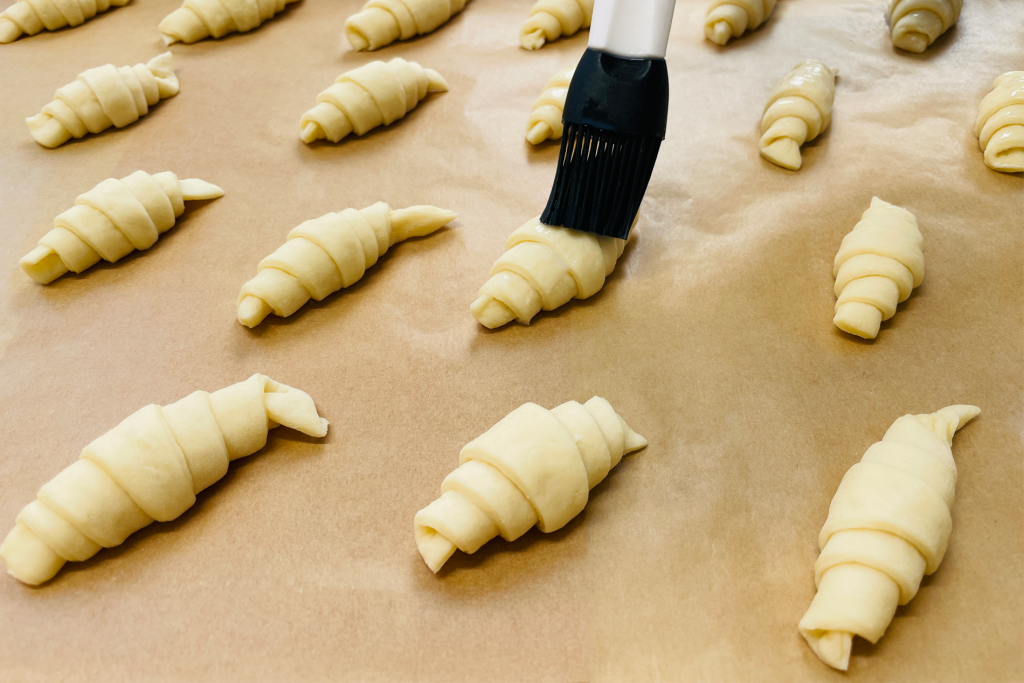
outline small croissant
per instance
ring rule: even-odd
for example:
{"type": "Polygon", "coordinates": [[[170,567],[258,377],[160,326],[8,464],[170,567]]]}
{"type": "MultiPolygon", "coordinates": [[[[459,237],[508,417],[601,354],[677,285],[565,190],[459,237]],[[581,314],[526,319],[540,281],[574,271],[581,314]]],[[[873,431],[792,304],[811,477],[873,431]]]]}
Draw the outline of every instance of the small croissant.
{"type": "Polygon", "coordinates": [[[1024,71],[1015,71],[1002,74],[994,81],[994,89],[981,101],[974,131],[984,155],[985,164],[993,170],[1009,173],[1024,172],[1024,71]]]}
{"type": "Polygon", "coordinates": [[[519,36],[521,47],[528,50],[536,50],[562,36],[570,36],[576,33],[582,28],[590,28],[592,17],[594,0],[539,0],[531,9],[529,18],[521,27],[519,36]]]}
{"type": "Polygon", "coordinates": [[[202,40],[208,37],[219,38],[230,33],[251,31],[283,10],[286,5],[297,0],[185,0],[182,6],[165,17],[160,23],[158,27],[166,46],[179,41],[189,44],[202,40]]]}
{"type": "Polygon", "coordinates": [[[777,0],[712,0],[707,12],[704,31],[707,39],[723,47],[732,38],[741,36],[748,30],[754,30],[767,21],[774,9],[777,0]]]}
{"type": "Polygon", "coordinates": [[[890,0],[889,13],[892,42],[898,48],[911,52],[922,53],[940,36],[956,23],[962,8],[962,0],[890,0]]]}
{"type": "Polygon", "coordinates": [[[349,17],[345,24],[345,35],[353,50],[359,51],[379,49],[397,40],[404,40],[433,31],[445,23],[453,16],[463,10],[469,0],[369,0],[361,11],[349,17]]]}
{"type": "Polygon", "coordinates": [[[563,130],[562,116],[568,89],[575,71],[575,67],[569,67],[558,72],[547,82],[541,95],[534,103],[527,122],[526,139],[535,146],[548,139],[556,140],[561,138],[563,130]]]}
{"type": "Polygon", "coordinates": [[[23,34],[31,36],[36,35],[44,29],[52,31],[69,26],[76,27],[100,13],[105,12],[112,7],[123,7],[131,0],[19,0],[0,13],[0,44],[10,43],[16,40],[23,34]]]}
{"type": "Polygon", "coordinates": [[[797,64],[790,73],[778,82],[768,99],[761,123],[762,136],[759,143],[760,153],[765,159],[783,168],[796,171],[802,167],[801,145],[817,137],[830,123],[835,91],[835,79],[839,71],[813,59],[797,64]]]}

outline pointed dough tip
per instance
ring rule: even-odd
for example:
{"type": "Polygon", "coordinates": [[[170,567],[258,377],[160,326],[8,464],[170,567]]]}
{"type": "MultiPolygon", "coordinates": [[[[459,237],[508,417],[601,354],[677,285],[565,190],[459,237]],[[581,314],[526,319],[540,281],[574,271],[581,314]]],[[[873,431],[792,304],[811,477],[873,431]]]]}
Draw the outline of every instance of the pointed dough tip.
{"type": "Polygon", "coordinates": [[[22,32],[20,28],[16,24],[5,17],[0,17],[0,44],[7,44],[12,42],[21,36],[22,32]]]}
{"type": "Polygon", "coordinates": [[[532,145],[537,145],[548,139],[552,131],[546,122],[540,121],[535,124],[527,134],[526,138],[532,145]]]}
{"type": "Polygon", "coordinates": [[[60,258],[52,248],[42,245],[38,245],[28,254],[20,259],[19,263],[26,274],[35,281],[41,284],[48,284],[68,271],[68,269],[60,258]]]}
{"type": "Polygon", "coordinates": [[[440,73],[432,69],[426,68],[425,70],[429,83],[428,87],[431,92],[445,92],[449,90],[449,86],[445,79],[440,74],[440,73]]]}
{"type": "Polygon", "coordinates": [[[515,313],[501,302],[487,295],[483,295],[474,301],[470,308],[471,314],[480,324],[489,329],[494,329],[502,326],[517,318],[515,313]]]}
{"type": "Polygon", "coordinates": [[[184,179],[179,181],[184,201],[205,200],[219,198],[225,194],[223,189],[211,183],[198,179],[184,179]]]}
{"type": "Polygon", "coordinates": [[[370,49],[370,42],[357,30],[354,27],[346,26],[344,34],[353,51],[365,51],[370,49]]]}
{"type": "Polygon", "coordinates": [[[544,32],[540,29],[536,29],[530,32],[520,34],[520,44],[523,49],[530,50],[537,50],[544,46],[546,39],[544,32]]]}
{"type": "Polygon", "coordinates": [[[706,31],[706,36],[713,42],[721,46],[725,46],[733,34],[731,26],[726,21],[722,20],[717,22],[706,31]]]}
{"type": "Polygon", "coordinates": [[[907,32],[901,36],[895,37],[893,41],[894,45],[899,48],[906,51],[919,54],[924,52],[929,47],[928,37],[924,34],[916,32],[907,32]]]}
{"type": "Polygon", "coordinates": [[[801,629],[802,634],[815,654],[825,663],[834,668],[843,671],[848,670],[850,654],[851,655],[853,634],[845,631],[805,631],[801,629]]]}
{"type": "Polygon", "coordinates": [[[799,144],[793,139],[784,137],[776,140],[767,146],[761,147],[760,152],[765,159],[781,167],[789,170],[796,171],[800,169],[802,165],[802,161],[799,144]]]}
{"type": "Polygon", "coordinates": [[[178,38],[172,35],[166,34],[161,34],[162,40],[165,46],[169,46],[173,44],[178,41],[178,38]]]}
{"type": "Polygon", "coordinates": [[[881,311],[873,305],[854,301],[841,303],[837,308],[833,323],[840,329],[847,333],[867,339],[875,339],[878,334],[882,317],[881,311]]]}
{"type": "Polygon", "coordinates": [[[416,524],[415,532],[417,547],[424,561],[433,573],[437,573],[458,548],[455,544],[432,528],[416,524]]]}
{"type": "Polygon", "coordinates": [[[311,122],[306,125],[301,134],[302,141],[309,144],[323,137],[319,134],[320,128],[315,122],[311,122]]]}
{"type": "Polygon", "coordinates": [[[272,311],[272,308],[263,300],[256,296],[248,295],[238,304],[237,311],[237,317],[240,323],[249,328],[253,328],[260,324],[272,311]]]}
{"type": "Polygon", "coordinates": [[[390,211],[389,216],[392,234],[390,243],[394,244],[412,237],[421,237],[433,233],[454,219],[458,215],[451,211],[428,205],[420,205],[390,211]]]}

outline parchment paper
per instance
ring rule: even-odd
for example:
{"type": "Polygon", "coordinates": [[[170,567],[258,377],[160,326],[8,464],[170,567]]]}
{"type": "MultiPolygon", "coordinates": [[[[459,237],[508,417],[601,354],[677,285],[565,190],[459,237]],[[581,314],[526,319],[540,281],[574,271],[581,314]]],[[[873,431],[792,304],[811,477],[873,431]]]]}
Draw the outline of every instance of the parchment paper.
{"type": "Polygon", "coordinates": [[[721,49],[702,39],[706,0],[678,3],[669,54],[671,121],[633,242],[602,292],[523,325],[487,333],[467,309],[512,230],[542,210],[553,177],[557,143],[531,148],[523,139],[529,107],[553,72],[578,60],[587,32],[528,54],[516,41],[532,0],[478,0],[436,33],[370,54],[354,54],[339,44],[344,19],[362,4],[356,0],[304,0],[250,34],[173,48],[183,89],[135,125],[47,151],[32,141],[23,122],[86,67],[142,63],[163,50],[155,27],[179,0],[137,0],[78,27],[0,46],[0,326],[0,520],[5,534],[20,509],[89,442],[146,403],[170,403],[199,388],[212,391],[260,372],[309,392],[332,426],[325,442],[277,429],[264,452],[239,462],[178,521],[151,526],[37,589],[0,579],[0,681],[1024,681],[1024,497],[1021,438],[1024,379],[1024,177],[987,170],[972,130],[978,103],[1001,72],[1024,68],[1024,6],[1017,0],[967,0],[959,23],[922,57],[894,51],[881,0],[783,0],[765,27],[721,49]],[[858,640],[847,676],[820,663],[795,628],[813,596],[817,536],[842,475],[899,415],[974,402],[984,413],[955,438],[959,478],[950,552],[876,647],[858,640]],[[474,556],[457,555],[434,577],[416,554],[412,515],[435,497],[462,446],[526,400],[550,407],[596,394],[606,397],[650,442],[593,491],[586,511],[561,531],[490,543],[474,556]],[[247,331],[233,317],[237,291],[297,223],[327,213],[382,200],[398,207],[427,202],[461,212],[449,230],[395,247],[354,288],[247,331]],[[152,250],[40,287],[16,265],[80,192],[139,169],[205,179],[226,188],[222,199],[193,206],[152,250]],[[926,240],[927,278],[872,344],[848,337],[832,326],[832,258],[874,194],[915,212],[926,240]],[[338,74],[373,59],[400,56],[440,70],[452,85],[389,128],[335,145],[302,145],[297,121],[338,74]],[[756,152],[762,106],[775,81],[806,57],[840,67],[833,126],[804,150],[804,169],[795,174],[763,162],[756,152]]]}

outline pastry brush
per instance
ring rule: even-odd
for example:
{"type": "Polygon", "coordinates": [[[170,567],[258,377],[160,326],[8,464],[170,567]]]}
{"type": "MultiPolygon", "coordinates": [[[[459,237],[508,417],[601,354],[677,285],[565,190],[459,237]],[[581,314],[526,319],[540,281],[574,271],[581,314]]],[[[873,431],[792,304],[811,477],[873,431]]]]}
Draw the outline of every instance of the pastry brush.
{"type": "Polygon", "coordinates": [[[555,179],[541,222],[620,239],[627,238],[649,182],[666,129],[669,95],[668,75],[664,59],[675,0],[595,0],[588,46],[570,82],[563,112],[563,131],[555,179]]]}

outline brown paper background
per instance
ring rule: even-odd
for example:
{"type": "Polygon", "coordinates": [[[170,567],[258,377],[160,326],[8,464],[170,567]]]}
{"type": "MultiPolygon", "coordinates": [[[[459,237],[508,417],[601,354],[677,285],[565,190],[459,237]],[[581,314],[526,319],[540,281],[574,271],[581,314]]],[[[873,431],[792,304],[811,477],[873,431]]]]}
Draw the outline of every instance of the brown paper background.
{"type": "Polygon", "coordinates": [[[161,52],[156,25],[178,0],[138,0],[81,26],[0,47],[0,444],[0,519],[4,526],[85,444],[146,403],[170,403],[197,389],[214,390],[260,372],[309,392],[332,425],[325,443],[277,429],[264,452],[239,462],[178,521],[151,526],[36,590],[0,579],[0,679],[7,681],[1021,681],[1024,677],[1024,487],[1022,476],[1024,177],[988,171],[971,130],[979,102],[998,73],[1024,67],[1024,7],[1016,0],[967,0],[960,23],[921,57],[891,47],[881,0],[783,0],[764,28],[720,50],[702,38],[705,0],[678,3],[669,55],[672,101],[669,129],[632,245],[599,295],[492,333],[479,327],[467,311],[508,233],[542,209],[553,175],[557,144],[531,148],[523,139],[527,111],[548,78],[585,49],[586,32],[529,54],[516,46],[531,0],[478,0],[436,33],[367,56],[340,47],[342,23],[360,1],[303,0],[253,33],[173,48],[183,89],[135,125],[50,150],[35,145],[23,123],[81,70],[104,63],[135,64],[161,52]],[[953,444],[960,474],[949,553],[876,647],[858,640],[847,676],[820,664],[795,628],[812,597],[817,535],[841,476],[898,416],[971,402],[984,410],[953,444]],[[650,443],[593,491],[587,511],[557,533],[489,543],[474,556],[456,555],[436,578],[416,554],[411,518],[437,494],[461,447],[526,400],[548,406],[604,395],[650,443]],[[395,247],[355,287],[249,332],[233,318],[237,291],[294,225],[321,214],[380,201],[401,207],[426,202],[461,212],[451,229],[395,247]],[[42,287],[25,278],[16,263],[82,191],[139,169],[205,179],[225,187],[224,198],[193,206],[153,249],[42,287]],[[915,212],[925,237],[927,279],[873,343],[847,337],[832,326],[832,258],[874,194],[915,212]],[[393,126],[338,144],[302,145],[297,120],[339,73],[371,60],[399,56],[439,69],[452,85],[393,126]],[[773,84],[798,61],[813,56],[841,69],[832,127],[804,149],[804,170],[791,174],[758,158],[760,111],[773,84]]]}

